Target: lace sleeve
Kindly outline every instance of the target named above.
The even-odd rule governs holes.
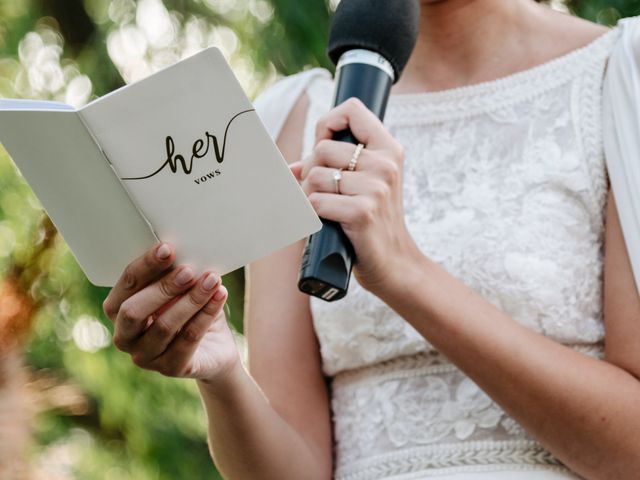
[[[609,178],[615,198],[622,229],[634,274],[636,284],[640,289],[640,16],[620,21],[621,32],[618,42],[611,54],[604,83],[603,100],[603,139]]]
[[[330,77],[329,71],[319,68],[315,68],[297,74],[286,77],[280,80],[260,94],[254,102],[255,109],[272,139],[276,140],[285,123],[292,109],[301,95],[314,80],[319,77]]]

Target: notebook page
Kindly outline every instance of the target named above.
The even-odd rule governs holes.
[[[5,110],[15,110],[38,111],[76,111],[75,108],[67,104],[60,102],[36,100],[24,99],[0,99],[0,109]]]
[[[121,184],[83,124],[78,114],[70,107],[39,110],[50,106],[40,102],[1,100],[0,105],[0,140],[31,187],[70,248],[91,282],[101,286],[112,286],[128,262],[156,242],[154,235],[127,195]]]

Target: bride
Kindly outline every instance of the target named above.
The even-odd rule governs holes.
[[[303,244],[293,245],[249,266],[246,318],[248,366],[243,366],[221,309],[228,294],[214,272],[197,278],[188,266],[172,266],[175,252],[163,243],[129,265],[103,305],[115,325],[114,343],[141,367],[172,376],[196,378],[208,415],[211,452],[220,471],[228,479],[441,479],[636,479],[640,468],[640,304],[609,183],[602,146],[602,84],[607,60],[620,35],[620,27],[610,30],[549,9],[530,0],[424,0],[418,43],[402,78],[393,89],[384,126],[356,100],[329,111],[333,86],[329,73],[317,68],[282,80],[262,95],[256,105],[320,217],[340,222],[355,247],[358,261],[348,297],[328,304],[299,293],[296,286]],[[338,194],[332,172],[347,167],[355,147],[330,140],[333,132],[349,126],[364,146],[354,171],[344,171]]]

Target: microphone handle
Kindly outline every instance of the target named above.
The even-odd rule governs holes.
[[[347,292],[355,255],[353,247],[339,223],[322,219],[323,228],[308,238],[303,255],[298,284],[300,291],[327,301],[333,301],[343,298]],[[336,88],[333,105],[336,106],[353,97],[360,99],[379,119],[383,120],[389,95],[393,80],[385,70],[371,63],[348,63],[339,67],[336,78]],[[347,142],[356,145],[360,142],[352,134],[350,130],[343,130],[332,135],[334,140]],[[345,158],[345,168],[349,160]]]

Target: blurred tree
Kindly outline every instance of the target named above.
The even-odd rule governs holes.
[[[102,314],[101,303],[107,291],[90,285],[6,153],[0,149],[0,407],[0,478],[27,478],[27,463],[18,461],[26,443],[30,414],[35,416],[28,468],[33,479],[132,479],[219,478],[208,457],[204,416],[193,382],[168,379],[133,367],[128,358],[111,347],[111,325]],[[289,74],[311,66],[332,67],[324,52],[330,12],[338,0],[248,0],[240,2],[231,0],[0,0],[0,97],[20,97],[62,100],[77,107],[211,44],[220,47],[248,93],[254,95],[281,74]],[[605,24],[614,24],[619,18],[640,13],[640,0],[569,0],[564,4],[575,14]],[[242,331],[243,278],[241,271],[224,279],[230,290],[230,318],[238,332]],[[20,358],[24,355],[28,368],[20,368]],[[561,0],[551,0],[551,5],[560,6]]]
[[[606,25],[613,25],[621,18],[633,16],[640,14],[640,1],[636,0],[570,0],[566,2],[571,12],[586,19]]]

